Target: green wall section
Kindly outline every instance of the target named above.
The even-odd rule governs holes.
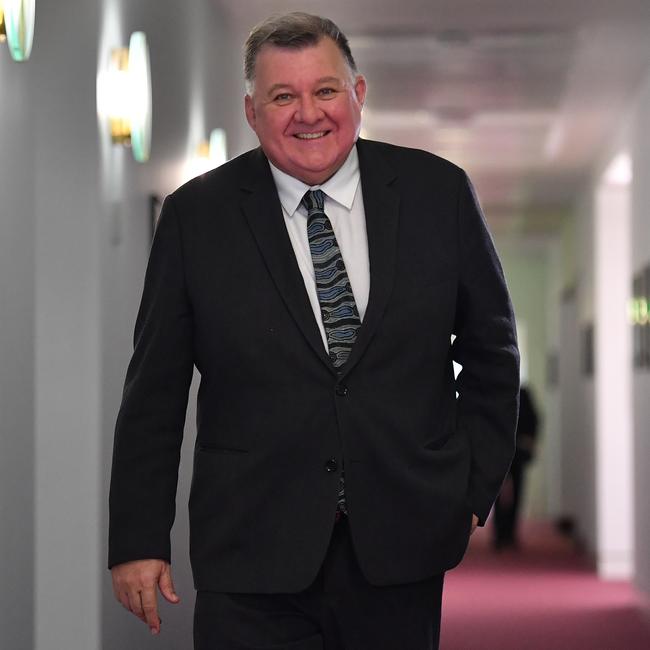
[[[536,404],[542,416],[540,434],[541,443],[536,459],[529,472],[526,491],[524,511],[536,517],[543,517],[548,513],[545,481],[546,471],[545,466],[544,441],[546,437],[544,416],[546,399],[546,356],[548,332],[547,304],[548,260],[547,246],[536,244],[528,245],[524,240],[512,241],[500,241],[497,237],[495,241],[502,263],[518,324],[522,331],[520,341],[523,364],[528,370],[528,383],[532,389]]]
[[[526,328],[526,341],[520,341],[525,347],[522,352],[528,367],[529,382],[539,400],[544,392],[547,342],[547,278],[548,264],[546,251],[530,251],[524,246],[516,247],[510,244],[499,245],[496,241],[518,323]]]

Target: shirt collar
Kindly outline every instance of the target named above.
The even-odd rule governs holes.
[[[310,186],[282,171],[276,167],[269,161],[270,168],[275,182],[281,204],[288,215],[293,215],[298,208],[303,197],[308,190],[320,189],[331,199],[351,210],[360,179],[358,152],[354,145],[344,163],[333,176],[321,185]]]

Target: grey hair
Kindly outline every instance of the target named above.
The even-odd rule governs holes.
[[[326,18],[301,12],[294,12],[281,15],[274,15],[255,26],[249,35],[244,46],[244,74],[247,92],[251,94],[254,84],[256,59],[263,46],[269,44],[284,48],[301,49],[305,47],[316,45],[324,37],[331,38],[340,50],[352,74],[356,75],[358,71],[347,38],[334,22]]]

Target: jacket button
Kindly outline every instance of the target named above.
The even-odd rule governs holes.
[[[337,471],[338,466],[337,461],[335,458],[330,458],[325,464],[325,468],[328,473],[331,473]]]
[[[348,387],[343,384],[337,384],[335,390],[337,396],[347,396],[348,392]]]

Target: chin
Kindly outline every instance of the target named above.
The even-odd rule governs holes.
[[[296,176],[314,179],[309,182],[313,185],[322,183],[333,175],[341,165],[345,158],[341,161],[335,160],[329,160],[326,162],[321,162],[318,164],[310,164],[306,163],[302,165],[295,165],[294,168],[297,171]]]

